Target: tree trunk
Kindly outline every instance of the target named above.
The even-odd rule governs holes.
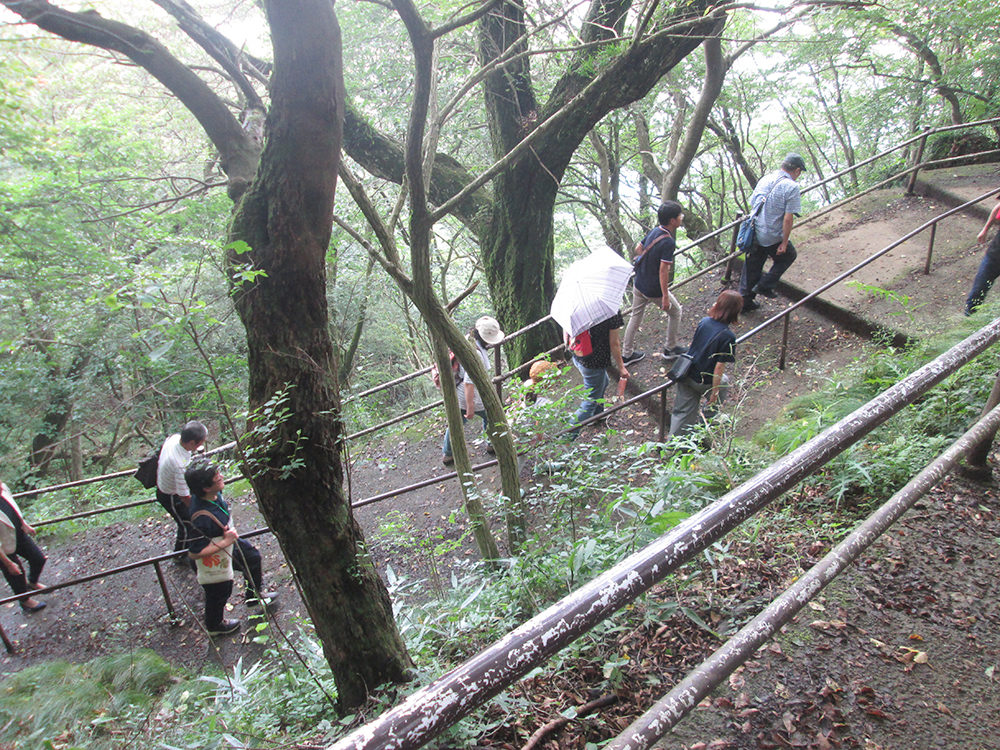
[[[328,319],[325,256],[328,248],[342,132],[344,94],[341,73],[340,32],[329,0],[271,0],[266,3],[275,56],[267,141],[257,176],[238,209],[231,228],[231,240],[245,242],[250,252],[241,253],[238,243],[227,255],[233,271],[251,266],[267,274],[233,289],[235,304],[247,331],[251,417],[246,443],[247,469],[263,512],[301,584],[304,599],[333,670],[341,708],[358,706],[379,683],[406,680],[410,661],[394,623],[388,594],[365,551],[363,536],[344,494],[340,444],[343,437],[335,360]],[[280,393],[287,393],[286,409],[268,408],[268,402]]]
[[[497,316],[506,326],[523,325],[547,316],[555,293],[553,220],[554,206],[558,185],[557,181],[534,164],[522,162],[518,167],[498,177],[492,218],[489,230],[481,239],[483,262]],[[537,327],[507,345],[507,356],[511,364],[520,364],[557,345],[560,339],[557,324],[550,323]]]

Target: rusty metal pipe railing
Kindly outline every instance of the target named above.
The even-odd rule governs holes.
[[[981,121],[937,128],[924,132],[835,174],[821,182],[806,188],[805,192],[851,172],[927,136],[942,132],[1000,123],[1000,118],[991,118]],[[134,469],[126,469],[118,472],[52,486],[24,491],[14,494],[15,498],[30,497],[42,494],[122,477],[134,474]],[[366,435],[429,410],[434,406],[429,405],[383,423],[347,436],[346,440]],[[430,372],[430,368],[424,368],[358,394],[344,402],[372,394]],[[706,274],[725,263],[729,263],[741,253],[732,252],[724,258],[678,282],[675,286],[680,287]],[[741,218],[717,229],[679,250],[677,254],[681,254],[711,238],[717,236],[728,229],[733,229],[733,244],[735,240],[735,233]],[[954,157],[915,165],[890,178],[886,182],[897,179],[902,175],[922,167],[943,164],[956,159],[967,158],[970,154],[963,157]],[[500,345],[550,320],[552,316],[546,316],[508,335]],[[103,509],[88,513],[90,516],[144,503],[135,503]],[[234,447],[237,442],[231,442],[210,451],[206,455]],[[516,368],[494,378],[510,378],[520,368]],[[768,320],[758,328],[765,327],[772,321]],[[803,224],[815,216],[811,215],[804,219]],[[804,299],[800,303],[814,296],[825,288]],[[561,347],[556,347],[547,354],[551,354]],[[843,205],[846,201],[842,201],[835,205]],[[786,312],[798,306],[787,308]],[[66,518],[82,517],[74,515]],[[973,201],[962,207],[970,205]]]
[[[175,615],[173,606],[160,567],[160,563],[188,554],[182,550],[144,559],[106,570],[49,585],[37,590],[33,590],[23,593],[0,598],[0,606],[56,591],[62,589],[69,588],[110,576],[127,572],[147,566],[153,567],[165,601],[169,616],[174,619]],[[240,535],[240,539],[248,539],[271,532],[269,527],[262,527]],[[0,624],[0,638],[3,642],[8,653],[13,653],[15,649]]]
[[[1000,189],[994,189],[944,213],[927,222],[815,290],[738,338],[736,343],[741,343],[782,319],[784,328],[780,353],[779,368],[783,369],[786,363],[790,314],[812,299],[930,226],[935,227],[936,223],[1000,191]],[[352,507],[362,507],[455,478],[457,472],[448,472],[438,476],[360,500],[352,503]],[[669,380],[651,389],[583,422],[580,426],[584,426],[604,420],[619,410],[658,393],[665,399],[665,390],[673,384]],[[442,402],[438,401],[383,423],[347,436],[349,440],[364,435],[440,406]],[[149,500],[76,514],[60,519],[39,522],[36,526],[91,515],[153,502]],[[698,274],[683,280],[674,286],[680,286],[726,262],[724,258]],[[495,459],[472,466],[477,471],[491,467],[497,463]],[[659,436],[661,442],[665,436],[665,418],[661,414]],[[235,445],[231,443],[220,447],[213,452]],[[119,474],[124,475],[134,473],[130,470]],[[561,347],[556,347],[547,354],[553,353]],[[661,411],[665,411],[665,401],[661,406]],[[572,428],[568,428],[561,433],[569,432]],[[514,369],[505,375],[513,374]],[[48,488],[48,492],[57,488]]]
[[[334,744],[332,750],[391,748],[403,750],[419,747],[534,668],[615,611],[628,604],[701,551],[851,445],[855,443],[1000,339],[999,318],[896,384],[848,416],[676,527],[669,533],[624,560],[429,685],[410,695],[403,703]]]
[[[705,697],[731,674],[787,623],[817,594],[897,521],[916,501],[924,496],[956,465],[969,448],[1000,428],[1000,405],[978,421],[959,439],[911,480],[822,559],[713,654],[689,673],[666,695],[606,746],[604,750],[646,750],[666,734]]]

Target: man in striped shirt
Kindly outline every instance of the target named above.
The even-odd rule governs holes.
[[[806,168],[804,160],[798,153],[789,153],[785,158],[780,169],[766,176],[759,181],[751,196],[750,205],[751,211],[763,204],[755,219],[755,241],[746,255],[739,290],[744,299],[743,313],[760,308],[754,298],[759,294],[772,299],[776,296],[775,287],[782,274],[790,267],[797,257],[796,250],[790,239],[794,219],[801,211],[800,190],[796,182]],[[763,273],[763,265],[769,257],[773,262],[767,273]]]

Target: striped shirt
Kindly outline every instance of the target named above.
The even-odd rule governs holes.
[[[761,178],[751,196],[750,203],[751,211],[762,201],[766,200],[762,209],[755,219],[756,243],[763,247],[779,244],[782,240],[782,231],[784,215],[789,213],[798,215],[801,211],[800,189],[795,181],[782,169]]]

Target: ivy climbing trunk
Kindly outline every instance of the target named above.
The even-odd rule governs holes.
[[[366,553],[362,534],[343,491],[343,470],[339,449],[343,436],[333,342],[329,333],[325,258],[329,243],[342,130],[344,96],[341,69],[339,29],[329,0],[274,0],[265,4],[272,33],[274,60],[267,139],[256,178],[238,206],[231,228],[230,266],[235,304],[247,332],[251,416],[245,448],[251,480],[263,511],[301,585],[306,604],[335,676],[340,707],[359,706],[377,684],[405,680],[410,661],[394,622],[388,594]]]

